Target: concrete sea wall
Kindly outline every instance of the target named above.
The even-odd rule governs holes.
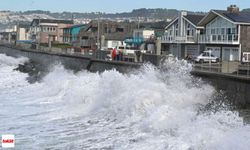
[[[235,106],[242,108],[250,108],[250,79],[246,77],[236,77],[232,75],[215,73],[211,72],[212,73],[205,72],[193,71],[192,74],[201,78],[209,83],[214,86],[217,91],[222,91],[226,97],[225,98]]]
[[[88,70],[94,72],[115,69],[121,72],[126,72],[132,69],[133,68],[139,68],[140,64],[135,63],[121,62],[109,61],[94,59],[91,57],[79,55],[60,54],[56,53],[43,51],[32,50],[22,49],[9,48],[4,46],[0,46],[0,53],[4,53],[7,55],[17,57],[19,56],[23,56],[29,58],[33,62],[41,65],[41,69],[45,68],[49,68],[49,66],[57,63],[61,63],[66,69],[70,69],[76,71],[84,70]]]

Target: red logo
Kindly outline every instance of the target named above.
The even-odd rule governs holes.
[[[15,146],[15,136],[13,135],[2,135],[2,147],[5,148],[14,148]]]
[[[12,139],[4,139],[3,138],[2,143],[14,143],[14,140]]]

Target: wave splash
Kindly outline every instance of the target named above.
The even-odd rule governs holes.
[[[35,147],[57,149],[63,148],[84,149],[152,149],[194,150],[199,149],[209,150],[248,149],[250,146],[250,127],[244,124],[243,120],[236,111],[232,111],[224,109],[216,111],[199,111],[212,101],[217,93],[213,87],[205,83],[201,80],[190,75],[190,71],[193,67],[184,61],[179,61],[167,60],[160,70],[151,65],[145,64],[139,71],[126,74],[119,73],[116,70],[106,71],[102,73],[92,73],[85,71],[74,73],[65,69],[59,65],[55,66],[50,73],[43,78],[41,82],[33,84],[29,84],[25,79],[27,75],[13,70],[15,66],[27,59],[21,59],[7,58],[3,55],[0,55],[0,61],[5,67],[0,66],[0,72],[4,70],[4,73],[0,73],[0,88],[1,92],[0,97],[2,108],[0,111],[0,118],[1,122],[7,122],[0,126],[0,132],[9,132],[17,134],[17,146],[24,148]],[[32,145],[25,145],[19,141],[26,142],[30,142]],[[5,76],[7,73],[10,77],[6,80]],[[15,122],[14,125],[8,122]]]

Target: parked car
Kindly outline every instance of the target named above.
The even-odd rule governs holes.
[[[202,53],[194,59],[194,61],[199,63],[210,62],[216,63],[219,62],[219,58],[213,55],[211,51],[205,51]]]

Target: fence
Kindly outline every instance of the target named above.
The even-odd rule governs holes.
[[[136,53],[140,51],[137,51],[134,51],[134,54],[130,53],[125,53],[121,54],[121,52],[116,58],[112,58],[112,51],[108,50],[104,51],[105,50],[86,50],[79,48],[61,48],[51,47],[51,48],[43,46],[39,46],[37,49],[37,45],[34,45],[22,43],[18,43],[17,45],[2,43],[0,43],[11,48],[25,49],[25,50],[50,53],[51,54],[63,54],[68,55],[79,56],[88,57],[94,59],[109,61],[115,61],[132,62],[136,63],[147,62],[151,62],[151,63],[156,65],[159,64],[160,60],[161,57],[153,54],[147,54],[143,52],[145,51],[142,51],[141,50],[139,55]]]
[[[250,64],[248,63],[246,63],[244,64],[238,61],[221,61],[223,62],[215,63],[204,63],[194,64],[193,67],[193,71],[198,71],[212,73],[222,74],[226,74],[231,76],[240,77],[249,78],[250,80]]]

